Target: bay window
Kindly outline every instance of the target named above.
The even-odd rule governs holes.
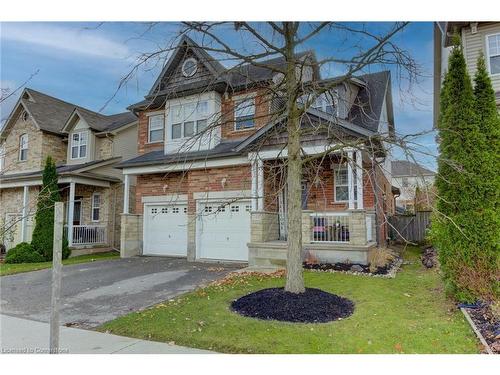
[[[148,131],[148,142],[151,143],[162,142],[164,138],[164,114],[156,115],[149,116]]]
[[[190,138],[202,132],[207,128],[208,114],[208,101],[201,101],[197,103],[195,102],[177,105],[170,107],[171,124],[171,139]]]
[[[487,36],[487,55],[489,71],[492,75],[496,74],[500,74],[500,32],[499,34],[495,34]]]
[[[86,158],[87,154],[88,134],[86,130],[81,132],[77,132],[72,134],[71,141],[71,159],[81,159]]]

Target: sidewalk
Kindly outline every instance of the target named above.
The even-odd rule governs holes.
[[[135,339],[75,328],[61,327],[60,332],[60,349],[62,353],[77,354],[193,354],[213,353],[212,352],[145,340]],[[1,354],[14,353],[47,353],[49,341],[49,324],[0,314],[0,350]]]

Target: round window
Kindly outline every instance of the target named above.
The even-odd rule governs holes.
[[[197,61],[193,58],[189,58],[185,60],[182,66],[182,72],[185,77],[190,77],[194,75],[196,73],[197,69]]]

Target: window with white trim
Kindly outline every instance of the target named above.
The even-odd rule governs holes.
[[[163,142],[164,138],[164,114],[156,115],[149,116],[148,131],[148,142],[150,143]]]
[[[309,107],[328,114],[335,116],[337,115],[337,93],[335,90],[323,93],[314,98],[313,94],[306,94],[300,97],[298,100],[299,103],[305,105],[309,102]]]
[[[244,130],[254,128],[255,124],[255,98],[253,97],[251,98],[246,98],[238,100],[235,100],[234,115],[235,126],[235,130]]]
[[[83,131],[81,132],[77,132],[72,134],[71,139],[71,159],[81,159],[86,158],[87,154],[88,136],[88,131]]]
[[[171,139],[189,138],[204,131],[207,127],[208,115],[208,101],[201,101],[196,103],[189,103],[172,106],[170,109],[171,123],[172,121],[171,130]]]
[[[334,198],[336,202],[345,202],[349,201],[349,196],[348,173],[348,169],[346,164],[342,164],[334,167]],[[355,185],[354,188],[354,200],[356,200],[357,195],[356,178],[355,169],[353,169],[353,174],[352,178]]]
[[[91,219],[93,222],[97,222],[100,220],[101,196],[99,193],[94,193],[92,196],[92,211],[91,209],[92,215]]]
[[[490,74],[500,74],[500,34],[487,35],[487,41],[488,63]]]
[[[27,160],[28,152],[28,134],[23,134],[20,136],[19,143],[19,160],[21,161],[25,161]]]

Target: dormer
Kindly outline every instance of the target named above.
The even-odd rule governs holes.
[[[68,134],[67,157],[67,164],[81,164],[96,160],[95,159],[96,141],[95,132],[82,115],[78,109],[75,109],[68,120],[63,129],[63,132]]]

